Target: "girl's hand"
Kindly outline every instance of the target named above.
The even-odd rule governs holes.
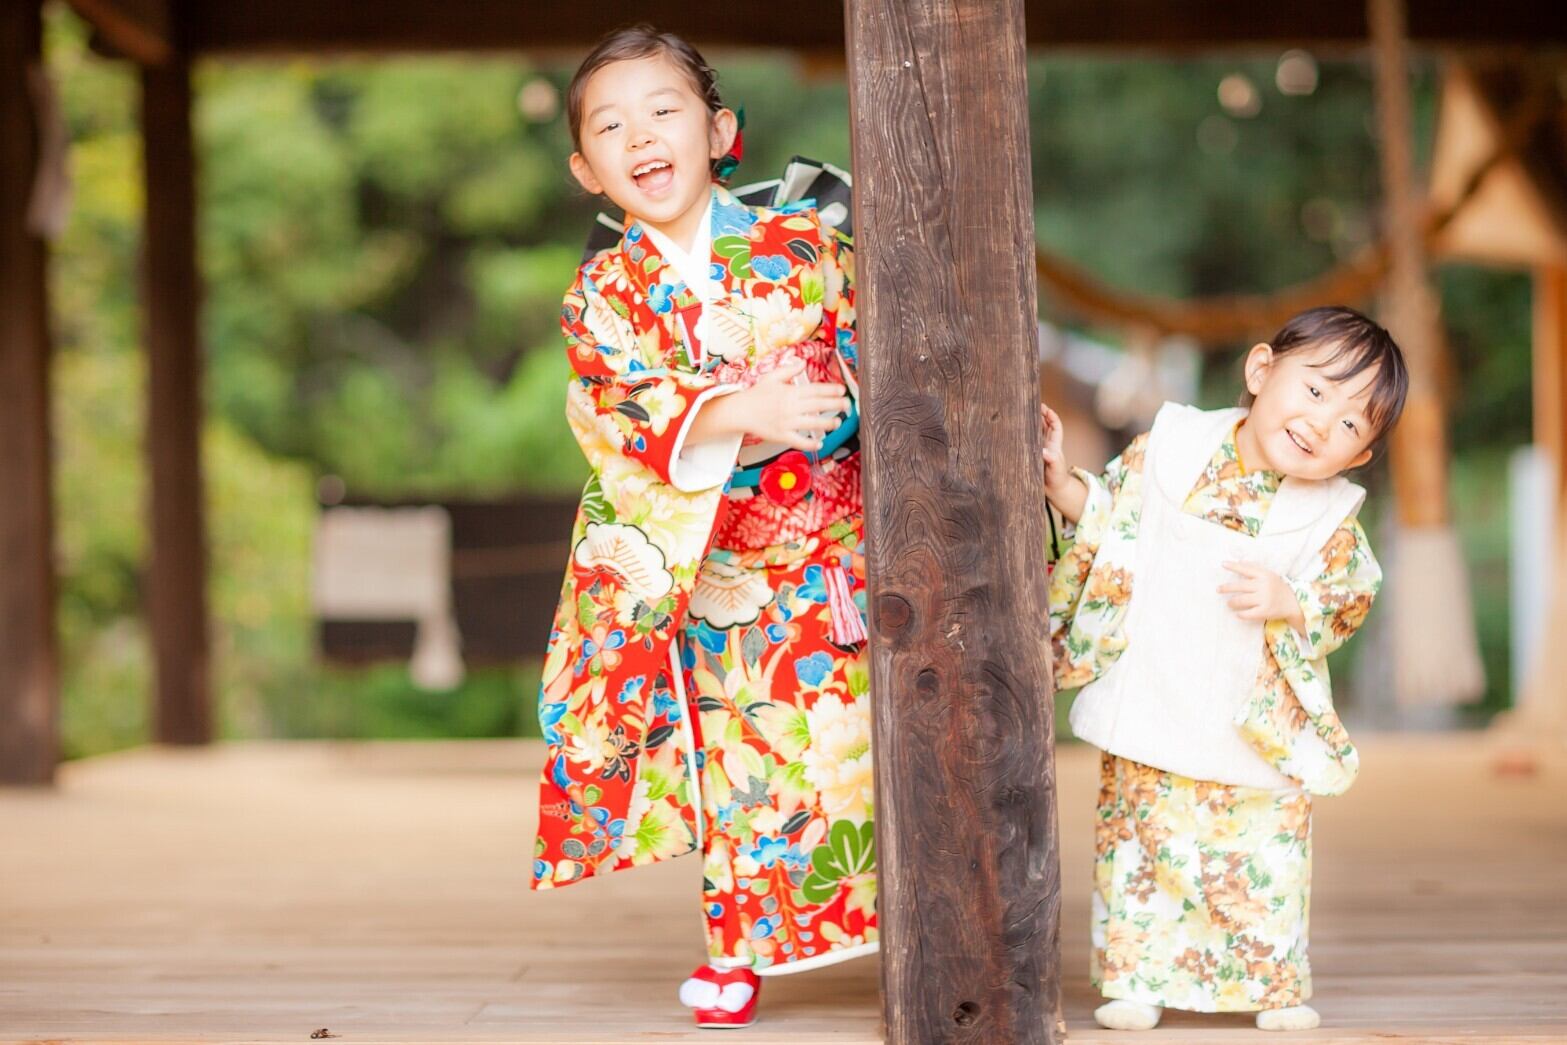
[[[1293,590],[1278,574],[1258,565],[1238,562],[1224,562],[1224,567],[1236,575],[1236,579],[1219,586],[1217,592],[1228,596],[1228,605],[1241,619],[1258,621],[1281,620],[1288,622],[1300,632],[1304,632],[1305,624],[1299,602]]]
[[[693,442],[736,435],[747,435],[803,451],[820,449],[825,433],[838,427],[843,420],[836,415],[849,411],[851,405],[843,385],[834,383],[795,382],[805,369],[804,361],[794,360],[763,376],[750,388],[715,399],[704,407],[693,421],[687,437]]]
[[[1087,500],[1088,491],[1082,481],[1073,474],[1064,457],[1064,431],[1062,423],[1057,413],[1042,402],[1040,409],[1044,470],[1044,485],[1047,498],[1067,520],[1075,523],[1081,516]]]

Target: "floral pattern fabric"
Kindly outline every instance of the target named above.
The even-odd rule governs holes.
[[[1312,995],[1307,945],[1311,857],[1310,835],[1311,795],[1299,790],[1271,791],[1194,780],[1103,753],[1095,841],[1095,884],[1091,905],[1091,980],[1104,996],[1199,1012],[1253,1011],[1298,1005]]]
[[[786,962],[827,963],[871,950],[877,938],[868,666],[864,645],[835,645],[826,573],[837,569],[854,579],[856,612],[863,612],[862,515],[857,511],[814,535],[761,549],[712,552],[698,577],[682,644],[686,691],[697,711],[705,837],[703,899],[710,959],[719,964],[778,969]]]
[[[1279,620],[1264,626],[1265,653],[1251,702],[1237,728],[1264,758],[1302,786],[1276,792],[1192,779],[1103,753],[1095,848],[1091,977],[1104,996],[1199,1012],[1248,1011],[1299,1004],[1312,993],[1306,949],[1310,874],[1311,794],[1339,794],[1353,782],[1359,758],[1332,706],[1325,658],[1362,625],[1382,577],[1357,518],[1346,518],[1322,549],[1317,574],[1309,578],[1287,578],[1301,604],[1306,634]],[[1091,493],[1051,579],[1051,630],[1057,687],[1085,686],[1105,671],[1127,645],[1122,625],[1135,581],[1129,552],[1139,525],[1147,434],[1137,437],[1100,477],[1080,472]],[[1281,481],[1279,474],[1245,469],[1231,431],[1183,503],[1183,511],[1243,533],[1258,534]],[[1305,734],[1323,739],[1323,746],[1301,743]]]
[[[547,747],[534,864],[534,887],[550,888],[703,848],[710,952],[725,963],[766,967],[852,956],[875,946],[867,674],[859,644],[833,645],[829,587],[838,593],[837,611],[863,612],[858,455],[807,464],[796,479],[813,477],[835,496],[824,513],[810,488],[779,517],[795,524],[769,531],[721,482],[697,491],[678,488],[675,472],[689,418],[708,398],[737,388],[806,341],[826,348],[834,372],[854,388],[855,350],[851,249],[805,205],[751,209],[715,185],[711,222],[713,276],[726,293],[700,303],[639,224],[629,224],[620,243],[585,262],[565,300],[562,324],[576,377],[568,389],[567,419],[593,469],[574,528],[572,556],[553,627],[541,685],[540,718]],[[721,547],[713,538],[744,533],[741,547]]]

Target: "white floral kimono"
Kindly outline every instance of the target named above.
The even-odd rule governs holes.
[[[1108,754],[1102,757],[1093,906],[1091,979],[1105,996],[1194,1011],[1248,1011],[1297,1005],[1312,992],[1306,950],[1309,901],[1311,795],[1341,793],[1352,784],[1359,758],[1333,708],[1325,658],[1359,628],[1382,579],[1362,528],[1354,516],[1345,519],[1321,550],[1320,572],[1310,581],[1291,580],[1305,619],[1305,634],[1278,620],[1264,627],[1265,650],[1252,699],[1238,728],[1265,761],[1300,784],[1299,789],[1265,790],[1191,779]],[[1098,476],[1079,471],[1091,493],[1053,575],[1050,594],[1051,633],[1058,689],[1076,689],[1098,678],[1127,646],[1122,626],[1135,581],[1132,566],[1143,496],[1146,435],[1139,437]],[[1181,507],[1184,512],[1256,536],[1281,482],[1278,473],[1245,470],[1231,431]]]

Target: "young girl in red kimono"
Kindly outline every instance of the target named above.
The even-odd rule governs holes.
[[[540,714],[546,744],[534,884],[545,889],[700,849],[708,958],[679,992],[702,1026],[741,1026],[753,1022],[761,976],[801,971],[873,952],[877,945],[854,323],[850,245],[808,205],[748,208],[720,184],[740,152],[737,119],[720,101],[711,70],[689,43],[642,26],[610,34],[585,60],[568,90],[567,110],[576,146],[569,167],[587,192],[605,195],[627,215],[622,238],[583,264],[563,303],[563,327],[574,374],[566,417],[593,469],[574,528],[572,554],[543,672]]]

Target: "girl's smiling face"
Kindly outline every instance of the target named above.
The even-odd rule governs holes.
[[[1372,454],[1371,445],[1378,434],[1367,413],[1376,376],[1374,368],[1343,381],[1329,376],[1336,353],[1333,345],[1303,347],[1275,357],[1270,345],[1260,343],[1251,350],[1246,362],[1246,386],[1255,398],[1240,435],[1242,457],[1248,468],[1274,471],[1301,479],[1327,479],[1368,462]]]
[[[735,115],[727,108],[711,113],[689,77],[669,57],[659,54],[644,58],[612,62],[594,72],[584,86],[579,150],[570,156],[570,171],[587,192],[606,195],[631,217],[666,234],[682,245],[690,243],[704,210],[712,182],[712,162],[729,151],[737,130]]]

